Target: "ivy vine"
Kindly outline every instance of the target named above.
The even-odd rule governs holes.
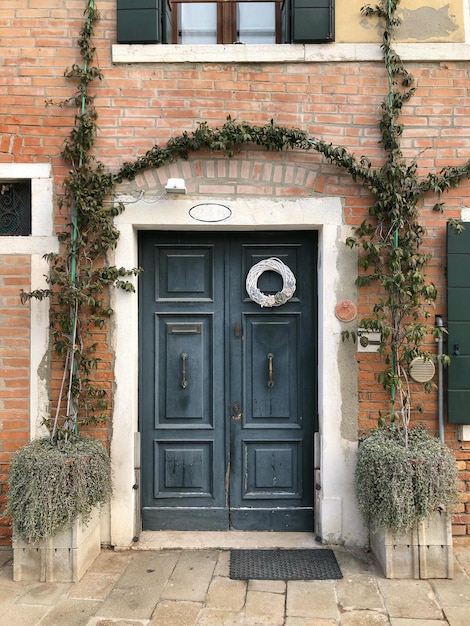
[[[379,382],[391,392],[391,420],[405,426],[405,436],[412,410],[407,368],[412,359],[419,355],[430,358],[424,347],[428,331],[429,307],[437,297],[437,289],[425,274],[430,256],[421,250],[425,233],[419,218],[419,202],[430,192],[439,196],[433,210],[443,212],[441,194],[470,176],[470,161],[459,167],[448,167],[424,177],[418,177],[416,160],[405,160],[401,148],[402,126],[399,119],[403,106],[415,92],[414,77],[407,71],[392,45],[399,20],[397,12],[400,0],[382,0],[376,5],[363,7],[364,16],[376,16],[384,25],[382,47],[388,82],[388,93],[382,104],[379,126],[386,163],[375,169],[366,156],[357,157],[346,148],[311,137],[303,130],[276,125],[275,121],[259,126],[229,118],[221,128],[212,128],[202,121],[195,131],[175,136],[164,146],[156,145],[133,162],[124,163],[116,173],[110,173],[93,155],[97,129],[97,114],[89,87],[103,76],[95,64],[95,49],[92,43],[94,26],[99,17],[94,0],[86,0],[85,18],[78,42],[82,63],[67,70],[65,76],[77,84],[76,96],[60,106],[72,105],[78,108],[73,129],[61,155],[70,166],[59,207],[72,219],[60,235],[61,252],[47,256],[51,266],[48,289],[22,293],[23,299],[51,297],[51,328],[53,344],[64,365],[62,388],[55,416],[48,421],[53,438],[66,438],[77,432],[79,425],[102,419],[106,412],[108,392],[94,381],[92,374],[99,361],[93,332],[97,329],[105,330],[112,312],[108,291],[112,287],[134,291],[129,277],[138,273],[138,269],[118,268],[107,263],[108,253],[115,247],[119,236],[113,220],[124,208],[122,204],[111,202],[117,183],[132,179],[144,169],[160,167],[205,148],[232,156],[244,145],[253,144],[274,151],[292,149],[318,152],[330,163],[348,173],[352,180],[363,185],[374,199],[367,218],[347,241],[347,245],[358,248],[361,272],[357,279],[358,288],[375,284],[382,293],[375,304],[371,316],[360,321],[363,328],[381,333],[380,350],[387,368],[379,374]],[[454,228],[463,228],[457,221]]]
[[[95,24],[99,17],[93,0],[88,0],[83,25],[78,42],[83,65],[74,64],[64,75],[78,85],[75,95],[58,106],[76,106],[75,125],[62,151],[62,156],[70,168],[63,186],[63,195],[59,201],[59,210],[72,219],[58,235],[61,246],[60,252],[45,255],[50,264],[50,272],[47,278],[49,288],[21,293],[22,300],[50,298],[50,321],[52,340],[56,353],[63,363],[62,378],[59,396],[54,414],[44,419],[53,440],[66,441],[77,434],[80,426],[103,422],[107,416],[109,394],[104,385],[97,382],[93,374],[99,363],[98,342],[92,340],[97,329],[105,331],[112,312],[109,288],[113,286],[128,291],[134,291],[133,283],[127,279],[137,273],[137,269],[120,268],[107,264],[108,253],[115,248],[119,235],[113,220],[123,209],[123,204],[108,202],[115,185],[114,178],[93,155],[96,133],[97,114],[89,88],[93,82],[102,78],[100,70],[94,65],[95,49],[91,43]]]

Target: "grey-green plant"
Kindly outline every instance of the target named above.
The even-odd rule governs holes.
[[[408,447],[404,446],[398,429],[380,428],[373,431],[363,439],[359,447],[355,477],[358,506],[365,521],[374,529],[384,528],[397,535],[402,535],[410,531],[417,523],[440,510],[451,511],[458,500],[457,485],[457,469],[453,452],[433,436],[422,425],[409,429],[408,438]]]
[[[10,465],[7,513],[12,520],[15,537],[30,542],[37,542],[45,538],[57,535],[77,519],[83,524],[87,524],[94,508],[104,504],[110,499],[112,492],[112,480],[110,458],[108,452],[98,440],[93,438],[72,438],[58,447],[48,436],[33,441],[21,448],[14,454]]]

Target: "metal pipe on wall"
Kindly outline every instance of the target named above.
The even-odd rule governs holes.
[[[443,349],[443,335],[441,332],[437,339],[438,349],[438,421],[438,426],[439,438],[442,443],[444,443],[444,407],[443,384],[443,365],[442,361]],[[443,328],[444,324],[441,316],[435,316],[435,324],[437,328]]]

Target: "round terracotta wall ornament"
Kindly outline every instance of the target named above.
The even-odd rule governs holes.
[[[357,309],[356,304],[349,300],[342,300],[336,305],[335,310],[335,314],[337,318],[341,321],[345,322],[349,322],[355,319],[357,314]]]

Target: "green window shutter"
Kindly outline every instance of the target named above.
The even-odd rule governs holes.
[[[448,225],[447,232],[447,277],[448,339],[447,352],[451,358],[451,363],[448,369],[448,422],[458,424],[470,424],[470,223],[463,232],[458,234]]]
[[[167,40],[167,32],[171,27],[168,18],[170,10],[167,0],[117,0],[117,41],[120,43],[165,43]],[[165,20],[161,18],[164,13]]]
[[[284,38],[287,43],[312,43],[329,42],[334,41],[334,0],[285,0],[283,8],[282,22]]]

